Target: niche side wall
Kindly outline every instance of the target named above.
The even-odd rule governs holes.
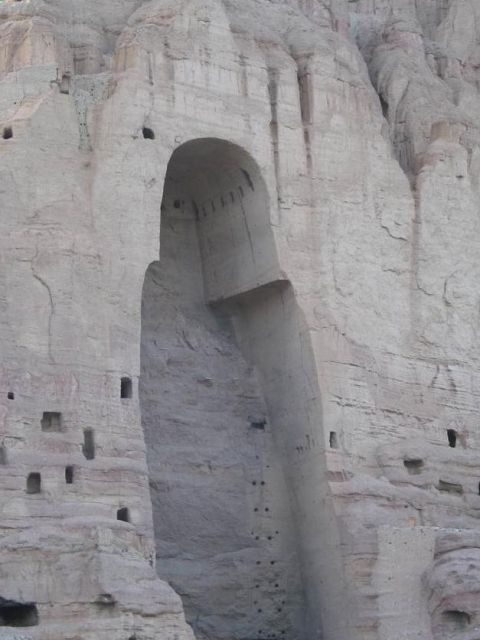
[[[303,585],[306,595],[307,614],[306,621],[307,637],[345,640],[351,637],[354,618],[344,573],[344,561],[334,505],[327,478],[321,397],[310,333],[290,282],[279,281],[236,297],[223,304],[230,314],[242,352],[258,373],[271,421],[275,448],[286,477],[290,493],[293,517],[301,551]]]

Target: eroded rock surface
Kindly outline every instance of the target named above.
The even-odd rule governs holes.
[[[478,336],[480,223],[480,5],[474,0],[2,0],[0,8],[0,638],[42,640],[185,640],[189,638],[252,640],[413,640],[476,639],[478,634],[480,474]]]

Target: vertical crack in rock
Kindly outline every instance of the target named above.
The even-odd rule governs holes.
[[[313,170],[312,163],[312,116],[314,108],[311,74],[309,67],[310,60],[308,56],[296,59],[297,67],[297,72],[299,99],[303,129],[307,171],[311,179]]]
[[[34,263],[35,257],[31,263],[32,275],[45,289],[47,291],[49,308],[48,321],[48,349],[49,359],[51,363],[55,363],[52,347],[53,333],[53,329],[52,325],[55,312],[55,307],[52,292],[50,287],[46,281],[35,271]]]
[[[270,103],[271,113],[270,129],[275,172],[277,193],[277,197],[280,204],[281,198],[281,188],[279,160],[278,117],[278,91],[279,73],[277,69],[269,66],[267,70],[268,72],[268,90]]]

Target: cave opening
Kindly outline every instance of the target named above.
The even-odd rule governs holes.
[[[447,436],[449,445],[451,448],[455,448],[457,443],[457,431],[453,429],[447,429]]]
[[[125,522],[130,523],[130,516],[129,509],[126,507],[122,507],[117,510],[117,520]]]
[[[122,377],[121,380],[121,386],[120,393],[121,399],[131,399],[133,395],[133,386],[132,379],[129,377]]]
[[[155,138],[155,134],[153,130],[151,128],[144,126],[142,129],[142,134],[144,139],[154,140]]]
[[[41,421],[41,427],[42,431],[47,432],[59,432],[63,431],[63,423],[62,414],[59,412],[44,412]]]
[[[424,466],[424,461],[420,458],[406,458],[404,461],[404,465],[410,475],[417,475],[421,473]]]
[[[442,615],[443,628],[447,632],[453,633],[467,629],[470,625],[472,620],[471,616],[467,612],[459,610],[445,610]]]
[[[23,603],[6,599],[0,597],[0,627],[26,627],[37,626],[39,623],[38,611],[36,605],[32,603]]]
[[[336,432],[332,431],[330,433],[329,440],[329,444],[331,449],[338,449],[339,447],[338,440],[338,436]]]
[[[65,469],[65,480],[66,484],[73,484],[74,482],[74,467],[72,466],[67,466]]]
[[[283,356],[283,325],[295,329],[291,287],[279,277],[276,253],[270,220],[268,192],[257,163],[242,148],[221,139],[200,139],[182,145],[173,154],[167,169],[161,211],[160,256],[147,270],[142,295],[141,369],[139,396],[146,442],[155,531],[158,573],[182,596],[187,618],[197,638],[232,639],[256,637],[258,628],[269,628],[278,637],[285,628],[291,637],[304,637],[305,600],[298,556],[296,522],[292,516],[288,484],[280,458],[274,425],[270,430],[269,409],[261,374],[244,353],[249,347],[240,343],[237,324],[243,323],[245,344],[262,332],[254,328],[260,321],[278,326],[279,347],[270,349],[275,357]],[[283,575],[283,585],[272,597],[270,585]],[[292,385],[288,378],[272,381],[271,388]],[[251,584],[259,584],[256,595],[259,606],[252,606]],[[272,540],[271,529],[283,532]],[[292,321],[284,322],[283,313]]]
[[[92,428],[88,428],[83,430],[84,440],[82,447],[82,452],[86,460],[93,460],[95,457],[95,441],[94,432]]]
[[[37,494],[41,493],[41,474],[37,472],[33,472],[28,475],[26,485],[26,490],[27,494]]]

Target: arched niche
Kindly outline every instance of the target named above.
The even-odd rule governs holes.
[[[258,166],[244,149],[217,139],[202,139],[185,143],[173,153],[167,169],[161,215],[160,258],[147,269],[142,300],[142,327],[140,399],[147,449],[159,572],[180,594],[197,638],[302,637],[304,610],[295,527],[282,461],[276,450],[268,410],[256,369],[245,359],[235,336],[228,303],[278,279],[278,265],[269,214],[269,196]]]
[[[182,597],[187,617],[198,638],[220,639],[261,638],[293,640],[316,636],[320,632],[319,593],[312,583],[326,584],[318,569],[326,564],[316,556],[333,517],[315,510],[323,478],[321,413],[309,332],[298,309],[291,284],[280,277],[270,217],[269,194],[259,168],[249,154],[238,146],[216,139],[199,139],[184,144],[173,153],[167,169],[161,213],[160,256],[147,270],[142,297],[141,375],[139,393],[147,450],[157,552],[157,571]],[[327,544],[325,556],[332,556]]]
[[[205,298],[208,302],[219,301],[279,279],[278,262],[270,218],[269,195],[258,165],[246,151],[237,145],[214,138],[205,138],[187,142],[175,150],[169,163],[165,188],[163,206],[191,207],[196,220],[204,276]]]

